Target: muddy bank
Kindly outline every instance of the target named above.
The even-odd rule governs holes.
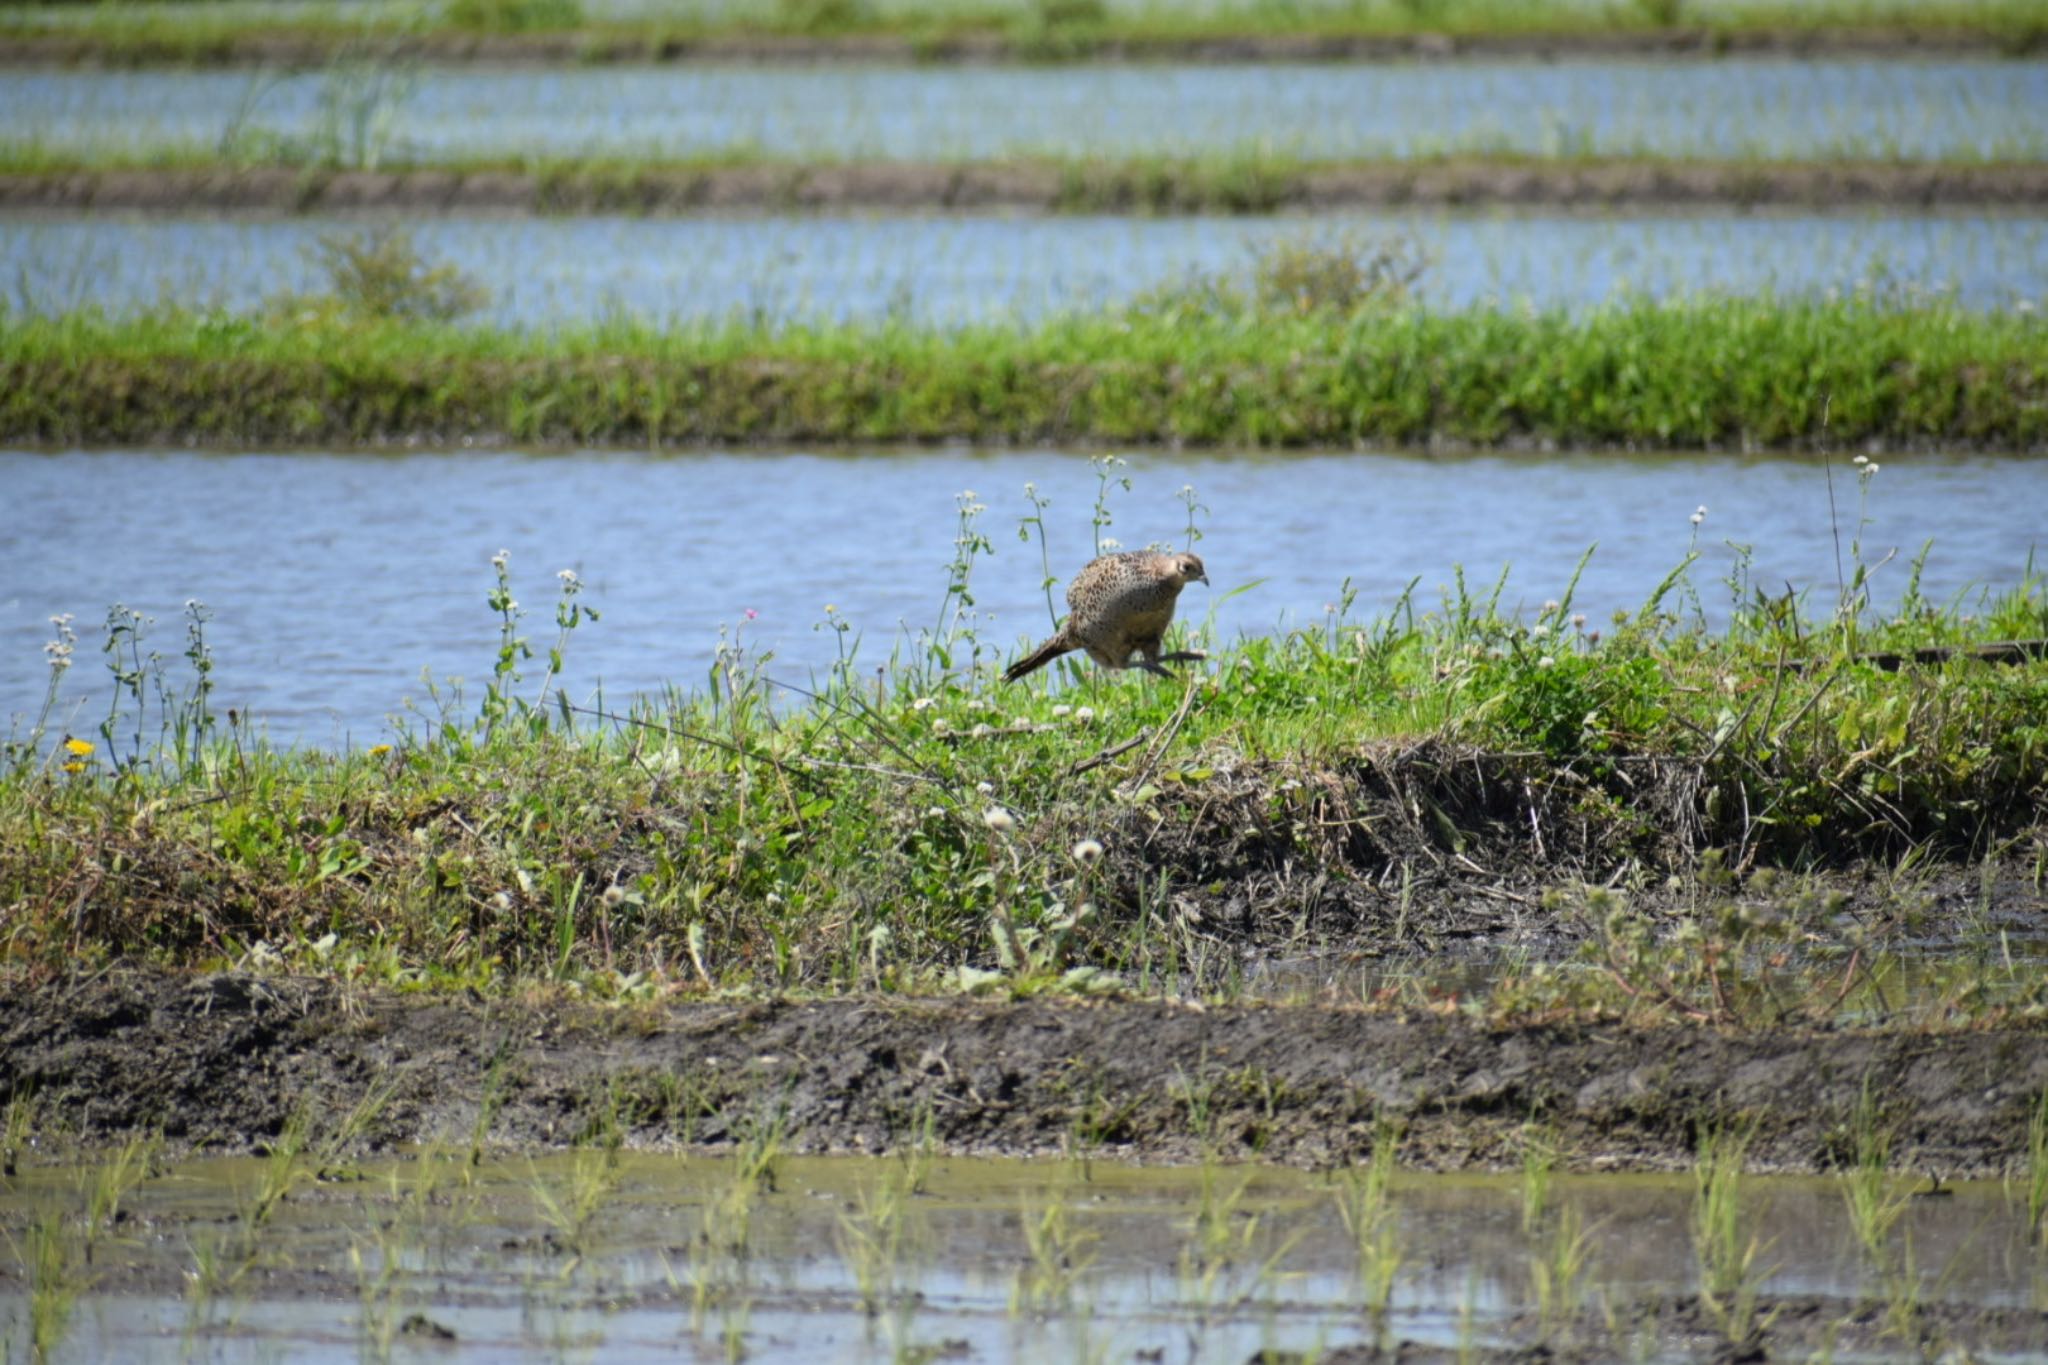
[[[1783,1031],[1750,1034],[1569,1024],[1499,1030],[1458,1016],[1301,1007],[1198,1008],[1164,1003],[859,999],[596,1007],[401,994],[311,978],[118,972],[66,982],[13,982],[0,998],[0,1092],[35,1094],[44,1123],[92,1144],[159,1127],[176,1147],[240,1150],[261,1146],[306,1099],[332,1118],[376,1086],[390,1093],[366,1131],[378,1145],[487,1132],[494,1143],[551,1148],[616,1131],[630,1145],[720,1147],[777,1122],[792,1152],[877,1152],[906,1142],[929,1118],[933,1140],[947,1152],[1187,1161],[1209,1146],[1227,1155],[1317,1168],[1368,1153],[1379,1121],[1394,1115],[1406,1125],[1402,1160],[1424,1169],[1499,1168],[1517,1161],[1519,1126],[1537,1116],[1555,1127],[1569,1166],[1588,1170],[1673,1169],[1689,1165],[1700,1122],[1754,1125],[1753,1167],[1809,1173],[1835,1169],[1852,1151],[1853,1113],[1867,1086],[1900,1167],[1948,1176],[1997,1176],[2023,1163],[2029,1114],[2048,1083],[2048,1031],[2006,1027],[1938,1034]]]
[[[1583,165],[1473,162],[1415,165],[1387,164],[1259,171],[1238,175],[1113,165],[877,165],[614,169],[334,171],[286,168],[85,170],[0,175],[0,211],[212,212],[599,213],[682,214],[728,211],[885,210],[1257,213],[1285,209],[1500,206],[1581,209],[1755,207],[1940,209],[1960,207],[2034,209],[2048,204],[2048,165],[1697,165],[1623,162]]]
[[[1748,30],[1677,26],[1656,30],[1511,33],[1120,35],[1061,29],[1010,33],[977,31],[827,35],[665,32],[655,27],[498,34],[450,31],[388,36],[382,44],[391,56],[446,63],[712,63],[1156,61],[1217,63],[1489,59],[1793,57],[2026,56],[2041,49],[2045,31],[2036,25],[2001,29],[1963,27],[1845,27]],[[363,42],[361,34],[253,30],[196,34],[156,31],[111,35],[48,34],[16,37],[0,48],[0,65],[280,65],[323,63]]]

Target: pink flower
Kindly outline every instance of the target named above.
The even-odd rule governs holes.
[[[744,611],[744,619],[750,621],[758,618],[758,612],[754,609],[749,608]]]

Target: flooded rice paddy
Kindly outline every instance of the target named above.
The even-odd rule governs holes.
[[[1320,1351],[1374,1341],[1375,1275],[1392,1275],[1384,1337],[1456,1349],[1496,1347],[1569,1332],[1608,1358],[1704,1359],[1713,1339],[1664,1336],[1635,1313],[1689,1297],[1702,1281],[1692,1230],[1693,1177],[1555,1177],[1531,1200],[1529,1179],[1395,1173],[1361,1251],[1359,1177],[1239,1166],[1144,1170],[1102,1162],[1015,1162],[930,1158],[778,1159],[756,1180],[745,1161],[584,1151],[481,1163],[440,1152],[364,1165],[307,1163],[282,1179],[273,1160],[197,1160],[161,1165],[127,1190],[75,1276],[80,1293],[53,1359],[345,1360],[391,1358],[816,1361],[870,1359],[1247,1361],[1256,1351]],[[1902,1176],[1883,1260],[1858,1241],[1840,1180],[1748,1178],[1738,1193],[1740,1235],[1760,1249],[1750,1290],[1845,1320],[1906,1301],[1906,1314],[2036,1309],[2048,1294],[2048,1259],[2027,1244],[2025,1198],[1994,1183],[1957,1184],[1935,1199],[1910,1196],[1925,1180]],[[85,1208],[81,1172],[32,1166],[0,1193],[0,1223],[17,1243]],[[21,1340],[28,1317],[28,1272],[0,1266],[0,1316]],[[1919,1359],[1910,1333],[1889,1342],[1849,1330],[1855,1359]],[[2021,1358],[2039,1342],[1970,1332],[1983,1360]],[[1568,1279],[1557,1278],[1561,1241],[1578,1253]],[[283,1183],[286,1197],[261,1209],[258,1192]],[[89,1233],[74,1221],[60,1234],[81,1243]]]
[[[1038,547],[1016,537],[1029,482],[1046,498],[1051,572],[1062,579],[1089,556],[1098,473],[1083,454],[1051,451],[468,452],[220,454],[172,451],[0,452],[0,563],[0,715],[18,724],[41,704],[50,614],[75,613],[84,641],[59,722],[89,730],[107,702],[94,651],[99,622],[116,601],[157,617],[155,645],[179,673],[181,604],[199,598],[213,610],[216,700],[258,717],[278,740],[371,743],[408,704],[430,706],[420,677],[483,677],[495,653],[496,621],[484,604],[493,552],[506,548],[539,643],[560,568],[578,569],[605,619],[578,632],[567,657],[571,689],[622,704],[630,694],[702,681],[723,630],[773,657],[770,675],[804,684],[855,643],[864,667],[881,667],[898,643],[938,623],[957,531],[955,493],[974,489],[994,550],[974,568],[975,626],[987,649],[1001,654],[1049,622]],[[1418,609],[1435,609],[1461,563],[1480,592],[1511,565],[1502,605],[1530,607],[1562,592],[1581,554],[1597,543],[1576,598],[1595,625],[1639,600],[1689,549],[1694,508],[1706,505],[1693,581],[1702,611],[1720,617],[1740,545],[1754,546],[1754,582],[1831,595],[1836,579],[1828,484],[1819,459],[1720,456],[1311,454],[1148,453],[1129,457],[1130,491],[1109,487],[1110,535],[1129,546],[1184,539],[1189,516],[1176,491],[1192,485],[1214,589],[1183,600],[1182,619],[1219,637],[1327,623],[1349,580],[1362,616],[1385,612],[1414,578]],[[1878,601],[1896,600],[1911,556],[1931,539],[1922,590],[1937,602],[1985,583],[2012,583],[2043,546],[2038,509],[2048,503],[2048,461],[1916,454],[1884,457],[1863,498],[1850,464],[1836,463],[1834,487],[1844,558],[1900,556],[1874,575]]]
[[[460,268],[490,291],[480,319],[536,326],[622,315],[657,321],[736,317],[867,319],[896,316],[941,323],[1033,317],[1112,304],[1199,273],[1249,280],[1254,253],[1279,241],[1395,243],[1426,264],[1417,295],[1433,307],[1461,307],[1495,302],[1578,309],[1632,295],[1663,298],[1709,292],[1802,294],[1912,288],[1951,296],[1974,308],[2048,301],[2048,222],[2034,217],[1828,214],[1734,214],[1593,218],[1561,214],[1458,214],[1410,212],[1239,219],[1199,218],[811,215],[753,218],[429,218],[408,225],[424,258]],[[59,312],[92,305],[123,312],[166,302],[251,310],[277,294],[329,288],[315,249],[323,238],[361,234],[376,220],[348,217],[238,220],[206,216],[91,217],[0,219],[0,286],[23,311]]]
[[[300,74],[217,71],[0,71],[9,139],[78,154],[265,145],[270,151],[327,148],[356,165],[381,159],[614,155],[670,159],[740,154],[817,159],[943,160],[1030,154],[1109,156],[1216,153],[1254,148],[1312,158],[1412,157],[1447,152],[1743,158],[2025,158],[2043,153],[2048,64],[1993,60],[1731,60],[1708,63],[1589,61],[1219,67],[1164,64],[959,69],[925,66],[346,69]]]

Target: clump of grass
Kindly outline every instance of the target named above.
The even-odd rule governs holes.
[[[316,321],[322,309],[350,318],[394,322],[446,323],[470,314],[488,304],[489,290],[455,265],[427,262],[415,245],[410,233],[401,227],[381,226],[353,234],[322,234],[312,250],[313,260],[329,279],[326,293],[309,297],[287,296],[271,301],[271,312],[280,317],[296,317],[301,323]]]

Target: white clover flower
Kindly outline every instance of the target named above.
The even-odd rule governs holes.
[[[913,711],[922,712],[935,704],[934,699],[928,696],[923,696],[913,700],[911,707]]]
[[[502,571],[507,567],[509,560],[509,551],[501,548],[497,553],[492,556],[490,561],[494,568]]]
[[[1546,615],[1555,613],[1560,610],[1560,603],[1555,599],[1548,599],[1542,604],[1541,612]]]
[[[1014,817],[1000,807],[992,806],[983,812],[983,820],[989,829],[999,835],[1006,835],[1016,828]]]
[[[1100,549],[1104,554],[1119,549],[1122,542],[1114,538],[1105,537],[1100,540]]]
[[[976,783],[976,789],[977,793],[983,796],[991,796],[994,790],[993,785],[989,782],[985,781],[981,781]]]
[[[1533,627],[1531,633],[1533,637],[1540,638],[1547,637],[1550,633],[1550,626],[1546,623],[1539,623]]]
[[[1086,724],[1094,719],[1095,713],[1092,707],[1083,706],[1076,709],[1073,714],[1073,719],[1078,723]]]
[[[1547,655],[1538,658],[1537,665],[1538,669],[1548,669],[1553,667],[1555,663],[1554,657]]]
[[[576,570],[568,567],[559,571],[556,576],[566,588],[580,587],[580,577]]]
[[[1864,476],[1875,475],[1880,469],[1880,465],[1874,461],[1868,464],[1863,471]]]
[[[1856,465],[1863,465],[1869,463],[1869,457],[1864,454],[1860,454],[1854,457],[1852,463]]]
[[[1072,714],[1073,708],[1066,704],[1054,705],[1051,711],[1052,716],[1056,719],[1065,718]]]
[[[1071,851],[1073,859],[1084,866],[1091,866],[1101,859],[1104,852],[1103,847],[1098,841],[1091,839],[1082,839],[1073,845]]]
[[[931,728],[934,735],[944,736],[950,732],[950,724],[943,716],[933,719]]]
[[[932,806],[927,809],[926,814],[927,818],[938,819],[944,818],[946,814],[944,808],[937,806]]]

